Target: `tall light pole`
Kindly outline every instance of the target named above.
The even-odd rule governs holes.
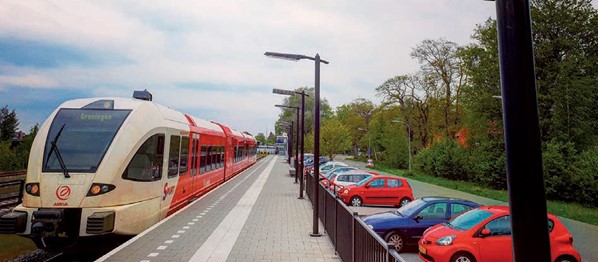
[[[298,160],[299,140],[302,139],[303,134],[299,134],[299,107],[293,106],[279,105],[275,105],[275,107],[292,109],[296,109],[296,114],[297,132],[297,136],[295,150],[295,157],[294,161],[295,171],[295,183],[299,182],[298,181],[298,172],[299,174]],[[300,195],[302,195],[302,192],[300,192]],[[302,188],[299,189],[302,190]]]
[[[313,231],[310,235],[314,237],[318,237],[322,235],[318,231],[319,224],[318,223],[319,203],[318,199],[319,173],[319,163],[320,151],[319,147],[320,131],[320,63],[328,64],[329,62],[321,59],[319,53],[314,57],[305,56],[305,55],[292,54],[269,52],[263,54],[269,57],[297,61],[303,59],[313,60],[315,63],[315,82],[314,125],[314,169],[315,175],[313,181],[314,198],[313,205],[314,210],[313,213]]]
[[[369,132],[369,130],[365,128],[358,128],[358,130],[366,132],[368,136],[368,161],[370,161],[371,157],[371,140]],[[368,163],[369,165],[369,162]]]
[[[549,235],[546,216],[547,210],[542,165],[541,144],[537,100],[531,22],[530,5],[529,0],[496,0],[497,24],[503,117],[507,167],[507,180],[512,231],[514,261],[551,261],[551,256]]]
[[[408,135],[407,133],[408,139],[408,169],[410,173],[412,169],[412,163],[411,146],[411,142],[410,144],[411,138],[411,130],[410,126],[407,122],[399,120],[391,120],[391,122],[396,123],[402,123],[406,125],[408,129]]]
[[[288,95],[301,95],[301,123],[300,121],[301,131],[298,131],[298,137],[297,141],[299,141],[299,133],[301,141],[301,145],[300,154],[301,158],[300,162],[297,158],[298,167],[296,164],[296,170],[299,174],[300,186],[300,191],[298,199],[304,199],[303,194],[305,186],[304,183],[305,179],[304,178],[304,142],[305,130],[304,126],[305,114],[305,97],[310,95],[305,93],[305,89],[300,92],[288,90],[277,89],[273,89],[273,93],[277,94]]]

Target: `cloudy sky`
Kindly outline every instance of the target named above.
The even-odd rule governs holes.
[[[159,103],[200,118],[219,121],[239,130],[254,133],[271,131],[281,109],[272,106],[282,102],[283,97],[271,93],[273,88],[289,89],[314,85],[314,63],[308,60],[296,62],[266,58],[263,54],[267,51],[293,53],[314,56],[318,53],[331,63],[321,67],[321,96],[329,101],[333,108],[361,97],[379,102],[374,89],[390,77],[414,72],[419,65],[408,54],[421,40],[443,38],[461,44],[469,43],[475,25],[496,16],[494,3],[480,0],[373,0],[369,1],[323,0],[136,1],[10,1],[0,1],[0,105],[15,109],[20,120],[20,129],[27,132],[34,123],[42,123],[57,106],[66,100],[84,97],[109,96],[130,97],[134,90],[148,89]]]

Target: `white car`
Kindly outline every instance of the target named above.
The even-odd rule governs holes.
[[[330,188],[335,191],[339,190],[342,187],[349,185],[353,185],[358,183],[373,176],[373,174],[361,171],[348,171],[350,172],[346,172],[339,174],[331,180],[332,185],[334,185],[334,188]]]
[[[326,163],[319,167],[320,172],[318,173],[322,174],[337,167],[346,167],[349,165],[347,164],[342,162],[334,161],[330,161]],[[311,171],[311,174],[313,174],[313,171]]]

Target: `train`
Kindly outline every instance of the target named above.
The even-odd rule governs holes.
[[[0,217],[0,234],[15,234],[32,239],[39,249],[64,250],[121,238],[127,239],[138,234],[157,223],[255,163],[257,150],[256,140],[250,133],[238,131],[218,122],[203,120],[153,102],[152,94],[145,90],[135,91],[132,98],[107,97],[103,98],[88,98],[66,101],[57,108],[42,125],[34,140],[29,158],[22,202],[10,212]]]

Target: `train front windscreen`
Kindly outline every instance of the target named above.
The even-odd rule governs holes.
[[[51,125],[45,146],[42,172],[64,172],[65,176],[69,172],[94,173],[98,167],[119,129],[131,110],[80,109],[69,109],[63,108],[58,111]]]

